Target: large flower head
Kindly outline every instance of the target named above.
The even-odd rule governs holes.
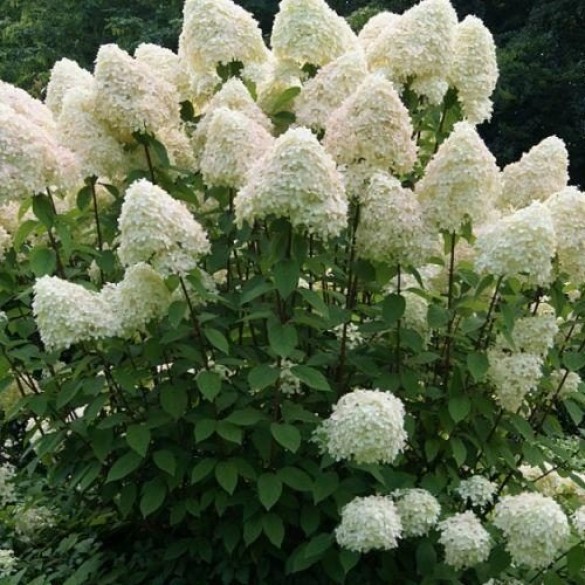
[[[543,285],[549,283],[552,278],[552,259],[556,250],[556,238],[551,213],[545,205],[535,201],[531,205],[501,219],[478,235],[475,245],[477,252],[475,263],[477,270],[500,276],[512,276],[524,274],[528,282]]]
[[[367,52],[370,47],[383,35],[392,27],[395,25],[400,17],[400,15],[387,11],[383,11],[372,16],[362,28],[358,35],[358,39],[363,49]]]
[[[500,191],[499,171],[495,159],[479,136],[474,126],[466,122],[460,122],[455,125],[452,133],[441,145],[427,167],[424,176],[418,184],[416,189],[428,221],[439,229],[449,232],[459,232],[463,224],[469,220],[475,224],[483,221],[488,215],[495,203]]]
[[[236,219],[239,224],[246,221],[252,224],[256,219],[261,219],[271,215],[288,218],[294,227],[301,228],[324,238],[338,235],[346,225],[347,204],[341,178],[333,161],[310,131],[304,128],[289,129],[277,139],[273,147],[257,165],[252,168],[248,176],[248,181],[234,200]]]
[[[491,548],[491,539],[489,533],[482,525],[478,517],[471,510],[450,517],[440,523],[441,534],[439,541],[445,548],[445,562],[457,569],[471,567],[488,559]]]
[[[224,108],[218,108],[210,114],[211,119],[207,131],[207,138],[200,164],[200,169],[205,183],[209,186],[222,186],[238,188],[242,187],[245,182],[247,173],[251,166],[268,151],[274,141],[273,137],[261,126],[240,112]]]
[[[585,281],[585,194],[573,187],[567,187],[546,199],[546,205],[550,211],[556,233],[557,243],[557,258],[560,271],[567,274],[572,284],[579,285]]]
[[[342,397],[334,406],[331,416],[323,422],[318,434],[325,450],[336,460],[354,460],[357,464],[382,463],[392,463],[405,448],[407,436],[404,427],[404,406],[401,400],[390,393],[377,390],[356,389]]]
[[[55,120],[51,111],[47,106],[40,101],[34,98],[22,89],[0,80],[0,103],[9,107],[17,114],[23,116],[28,119],[29,123],[37,126],[50,134],[54,133],[55,127]]]
[[[215,71],[219,64],[227,65],[232,62],[239,62],[245,65],[266,61],[269,53],[262,38],[262,34],[257,22],[250,13],[230,0],[187,0],[184,6],[183,26],[179,41],[179,54],[193,72],[204,71]]]
[[[413,168],[417,155],[417,147],[412,138],[413,128],[408,112],[391,82],[378,75],[369,75],[352,95],[346,99],[338,109],[333,112],[327,122],[324,146],[335,158],[339,164],[351,164],[364,161],[373,167],[384,169],[390,168],[397,173],[407,173]]]
[[[490,97],[494,90],[498,79],[498,68],[496,58],[496,47],[491,33],[477,17],[470,15],[457,25],[454,43],[453,59],[449,73],[449,79],[452,85],[457,88],[459,100],[465,117],[469,122],[477,124],[490,119],[493,107]]]
[[[45,103],[57,118],[61,112],[64,95],[72,88],[76,88],[89,90],[93,89],[95,82],[91,73],[79,66],[76,62],[69,59],[63,58],[55,63],[51,71],[49,82],[47,86]]]
[[[559,330],[555,313],[554,312],[551,314],[539,314],[522,317],[515,322],[511,336],[513,344],[511,346],[507,338],[503,335],[498,335],[496,342],[498,349],[520,351],[545,357],[549,350],[554,344],[555,337]]]
[[[372,178],[368,187],[361,200],[360,221],[356,235],[356,243],[359,256],[375,261],[406,266],[418,266],[424,263],[433,251],[432,241],[428,227],[424,223],[420,206],[416,196],[411,190],[402,187],[399,181],[388,174],[378,172]]]
[[[494,525],[502,530],[507,540],[506,547],[512,558],[513,562],[533,569],[546,568],[563,549],[567,542],[570,532],[568,520],[561,508],[552,498],[536,493],[525,492],[514,496],[504,496],[495,507]]]
[[[174,199],[162,189],[143,179],[134,182],[127,190],[119,219],[120,241],[118,256],[124,265],[129,266],[142,262],[149,262],[152,267],[163,275],[174,274],[184,274],[196,267],[199,259],[209,251],[210,246],[204,231],[183,203]]]
[[[127,53],[114,44],[100,46],[97,57],[94,75],[96,82],[96,116],[104,123],[108,125],[118,140],[125,142],[131,142],[133,132],[151,132],[156,133],[169,126],[180,126],[179,97],[176,89],[160,77],[148,66],[134,59]]]
[[[296,119],[299,124],[316,129],[323,129],[332,111],[338,108],[347,97],[352,94],[355,89],[367,75],[367,68],[363,52],[360,50],[347,53],[328,64],[320,70],[315,77],[306,82],[300,95],[296,98],[295,107]]]
[[[498,488],[497,484],[480,475],[474,475],[469,478],[461,481],[456,491],[463,501],[470,504],[475,507],[484,508],[492,503]]]
[[[281,0],[279,7],[279,11],[275,18],[272,31],[271,44],[275,56],[279,59],[292,60],[300,65],[311,64],[318,66],[323,66],[346,52],[356,49],[358,45],[357,38],[346,21],[331,9],[324,0]]]
[[[565,188],[569,179],[568,168],[569,164],[568,153],[564,142],[556,136],[552,136],[545,139],[524,154],[519,161],[507,165],[502,172],[502,191],[499,206],[503,208],[510,207],[514,209],[519,209],[527,206],[534,201],[543,201],[553,194]]]
[[[398,540],[402,535],[402,527],[401,520],[394,503],[390,497],[378,496],[356,497],[341,510],[341,523],[335,531],[336,540],[341,547],[354,551],[362,553],[374,550],[390,550],[398,546]]]
[[[436,525],[441,511],[441,507],[438,501],[431,493],[426,490],[418,488],[404,489],[394,493],[395,503],[402,524],[404,537],[417,537],[425,535]]]

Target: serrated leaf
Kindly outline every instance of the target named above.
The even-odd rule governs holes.
[[[217,464],[215,468],[215,476],[220,486],[228,493],[232,495],[237,485],[238,479],[238,472],[237,465],[232,461],[222,461]]]
[[[285,531],[283,520],[277,515],[273,513],[269,513],[262,517],[262,529],[270,541],[275,547],[280,548],[284,539]]]
[[[186,389],[182,386],[175,386],[170,383],[161,386],[160,393],[160,403],[163,410],[176,420],[182,417],[186,412],[188,404],[188,397]]]
[[[337,474],[333,472],[327,472],[319,475],[315,480],[313,486],[313,495],[314,503],[317,504],[331,495],[339,488],[339,478]]]
[[[243,433],[241,428],[229,422],[225,421],[218,421],[216,431],[219,436],[226,440],[234,443],[241,444],[243,437]]]
[[[286,449],[294,453],[299,449],[301,442],[301,435],[299,430],[293,425],[282,423],[272,423],[270,426],[271,433],[274,439],[282,446]]]
[[[285,259],[278,262],[274,267],[273,271],[276,287],[282,298],[287,299],[290,294],[296,289],[300,275],[300,269],[297,263],[291,259]]]
[[[55,212],[51,201],[47,195],[35,195],[32,200],[32,207],[34,215],[40,220],[43,225],[49,229],[53,226],[54,222]]]
[[[288,357],[292,353],[298,342],[296,329],[291,324],[282,324],[277,322],[273,322],[268,324],[268,339],[270,347],[275,353],[281,357]]]
[[[251,408],[244,408],[246,409],[237,410],[231,413],[224,421],[237,425],[242,426],[250,426],[254,425],[265,418],[265,415],[261,412],[255,409]]]
[[[92,199],[92,193],[90,185],[86,185],[80,189],[77,194],[76,201],[77,206],[80,211],[82,211],[88,207]]]
[[[456,437],[451,438],[449,442],[453,456],[458,466],[462,466],[466,459],[467,455],[467,450],[462,440]]]
[[[392,325],[402,318],[405,312],[406,304],[404,297],[398,294],[389,294],[384,300],[382,306],[382,316],[386,325]]]
[[[201,461],[193,468],[191,476],[191,484],[197,483],[209,475],[213,470],[217,462],[215,459],[209,458]]]
[[[585,365],[585,352],[568,351],[563,353],[563,362],[567,369],[571,371],[578,371],[582,369]]]
[[[465,395],[461,395],[450,398],[448,404],[448,410],[451,417],[455,423],[458,423],[466,418],[469,413],[471,409],[471,402],[469,398]]]
[[[437,563],[437,554],[431,542],[426,539],[418,545],[416,552],[416,556],[417,570],[420,575],[430,575],[432,574]]]
[[[449,314],[447,309],[436,304],[431,304],[428,308],[428,314],[427,316],[430,329],[439,329],[447,325],[449,321]]]
[[[165,500],[167,489],[165,482],[160,478],[156,478],[145,483],[140,503],[140,509],[143,516],[145,518],[153,513],[161,507]]]
[[[328,381],[323,374],[314,368],[304,365],[296,365],[291,368],[292,374],[309,387],[318,390],[328,392],[332,391]]]
[[[151,432],[146,426],[141,424],[142,425],[133,425],[128,428],[126,436],[126,440],[129,446],[137,453],[143,457],[145,457],[147,452],[151,437]]]
[[[313,483],[309,475],[301,469],[292,466],[288,466],[278,470],[278,475],[284,484],[298,491],[312,491]]]
[[[257,484],[259,500],[266,510],[270,510],[279,499],[282,493],[283,486],[280,478],[275,473],[264,473],[257,479]]]
[[[197,443],[201,442],[208,438],[215,432],[217,425],[216,421],[211,419],[203,419],[196,422],[195,427],[194,435]]]
[[[271,112],[275,114],[281,113],[286,108],[290,105],[294,98],[298,96],[301,90],[301,87],[292,87],[287,89],[278,96],[275,100],[271,108]]]
[[[114,463],[109,472],[106,479],[106,483],[122,479],[130,474],[138,468],[142,462],[143,458],[133,451],[128,451],[123,455]]]
[[[229,344],[225,336],[219,330],[211,328],[204,328],[204,335],[213,346],[225,354],[229,356]]]
[[[279,370],[274,367],[267,364],[262,364],[251,369],[248,375],[248,381],[251,391],[258,392],[269,386],[273,385],[279,379]]]
[[[196,379],[198,387],[204,397],[211,402],[217,397],[221,389],[221,378],[218,373],[206,370],[203,370],[198,374]]]
[[[29,264],[32,271],[36,277],[39,277],[52,274],[56,268],[56,256],[53,250],[43,247],[36,247],[29,253]]]
[[[469,371],[473,377],[476,382],[483,380],[489,368],[489,362],[487,357],[485,353],[476,352],[472,352],[467,354],[466,360]]]
[[[173,476],[175,475],[177,462],[174,453],[166,449],[162,449],[154,452],[153,457],[154,462],[158,468]]]

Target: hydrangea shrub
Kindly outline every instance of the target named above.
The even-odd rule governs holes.
[[[0,574],[9,584],[92,583],[395,583],[406,584],[585,583],[585,472],[579,457],[585,398],[580,372],[585,365],[584,285],[585,195],[568,184],[566,148],[557,137],[550,137],[503,170],[482,141],[476,125],[489,119],[497,72],[493,37],[477,17],[460,21],[448,0],[424,0],[401,15],[384,13],[370,19],[359,36],[321,0],[282,0],[268,48],[252,16],[229,0],[186,0],[178,55],[154,45],[141,45],[132,57],[113,44],[101,47],[93,74],[65,59],[54,65],[44,104],[7,84],[0,84],[0,375],[0,398],[6,424],[26,424],[25,439],[1,477],[5,514],[0,516]],[[43,478],[43,494],[66,493],[81,506],[77,521],[95,527],[89,543],[101,551],[66,574],[38,561],[49,556],[39,535],[74,529],[45,506],[28,511],[14,499],[14,478]]]

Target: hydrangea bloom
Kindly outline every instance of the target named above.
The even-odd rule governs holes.
[[[318,434],[326,451],[336,460],[349,459],[361,463],[392,463],[405,448],[407,435],[404,426],[404,406],[401,400],[390,393],[377,390],[356,389],[342,397],[334,406],[331,416],[323,422]]]
[[[44,345],[49,351],[66,349],[72,345],[87,340],[112,336],[115,327],[115,319],[111,311],[103,299],[96,293],[88,290],[81,285],[69,282],[53,276],[43,276],[35,282],[34,289],[33,311],[39,332]]]
[[[337,58],[344,53],[357,48],[357,38],[346,21],[335,13],[323,0],[281,0],[279,10],[274,20],[271,38],[271,45],[275,56],[279,59],[292,60],[302,66],[307,63],[322,66]]]
[[[370,46],[371,46],[389,29],[395,25],[400,16],[394,13],[386,11],[382,11],[372,16],[362,28],[358,35],[358,39],[363,49],[367,52]]]
[[[250,13],[230,0],[186,0],[184,7],[183,27],[179,40],[179,54],[193,71],[215,71],[218,64],[228,64],[235,61],[244,64],[265,61],[268,57],[268,51],[262,38],[262,34],[258,24]]]
[[[184,274],[195,268],[199,259],[209,252],[210,246],[204,231],[182,202],[175,200],[162,189],[146,180],[142,179],[133,183],[127,190],[119,219],[120,239],[118,255],[124,265],[129,266],[142,262],[149,262],[155,270],[164,275],[173,274]]]
[[[547,199],[545,203],[551,213],[557,239],[557,257],[560,271],[567,274],[572,284],[579,285],[585,281],[585,194],[573,187],[567,187]]]
[[[0,551],[0,578],[4,578],[9,576],[16,571],[17,559],[12,549],[8,549],[2,548]]]
[[[347,349],[351,350],[358,347],[364,343],[364,336],[360,331],[358,325],[352,322],[346,324],[342,323],[334,327],[333,331],[336,337],[340,342],[345,335],[345,342]]]
[[[400,517],[391,498],[383,496],[356,497],[341,510],[341,522],[335,531],[336,540],[341,547],[362,553],[374,550],[389,550],[397,547],[402,534],[402,527]]]
[[[556,370],[550,373],[549,378],[551,385],[552,391],[556,397],[562,399],[570,397],[573,394],[579,393],[582,380],[580,376],[577,372],[568,372],[564,369]]]
[[[452,85],[457,88],[464,116],[469,122],[478,124],[491,118],[492,104],[490,97],[496,86],[498,75],[498,68],[496,58],[496,47],[492,36],[481,20],[474,16],[470,15],[457,25],[454,42],[453,59],[449,72],[449,79]]]
[[[404,537],[418,537],[426,534],[437,524],[441,509],[439,502],[431,493],[426,490],[417,488],[401,490],[394,493],[396,509],[400,518],[402,525]]]
[[[289,130],[278,138],[273,147],[267,154],[250,172],[247,183],[234,200],[236,220],[240,226],[245,220],[251,224],[256,220],[272,215],[279,217],[288,217],[295,228],[303,228],[324,238],[338,235],[346,225],[347,203],[340,176],[333,161],[327,154],[309,129],[297,128]]]
[[[359,256],[375,261],[408,266],[421,266],[433,250],[430,231],[423,221],[421,209],[415,194],[403,187],[397,179],[385,173],[376,173],[372,178],[369,186],[362,198],[360,212],[360,221],[356,234],[356,248]]]
[[[15,478],[16,472],[14,466],[8,463],[3,463],[0,467],[0,505],[5,506],[12,503],[16,500],[16,495],[15,486],[13,482]]]
[[[457,569],[470,567],[487,560],[491,549],[491,537],[477,516],[471,510],[450,517],[438,524],[441,531],[439,541],[445,548],[445,562]]]
[[[169,49],[150,43],[142,43],[136,49],[134,55],[136,60],[149,66],[151,70],[176,89],[181,102],[187,100],[191,97],[191,84],[189,75],[178,55]]]
[[[280,364],[279,383],[279,389],[282,394],[289,396],[301,394],[302,390],[300,378],[296,377],[291,368],[296,364],[290,360],[282,359]]]
[[[363,81],[367,74],[367,68],[363,52],[358,50],[347,53],[320,69],[315,77],[306,82],[295,102],[296,121],[302,125],[316,129],[323,129],[332,111],[339,107],[346,98],[352,94],[356,87]]]
[[[496,397],[503,409],[514,412],[520,408],[527,394],[535,390],[542,375],[542,358],[537,355],[525,353],[517,353],[509,354],[496,350],[489,350],[488,354],[489,364],[488,377],[495,387]]]
[[[30,542],[36,539],[38,535],[42,530],[54,526],[56,520],[54,512],[45,506],[35,506],[20,504],[13,509],[14,521],[14,529],[19,538],[25,542]]]
[[[96,116],[107,124],[118,140],[131,143],[133,132],[149,132],[158,133],[162,128],[180,125],[179,104],[179,97],[176,89],[160,77],[146,65],[134,59],[127,53],[114,44],[109,44],[99,47],[94,75],[96,82]]]
[[[508,350],[515,350],[533,354],[543,357],[547,354],[549,349],[553,347],[555,338],[559,330],[555,314],[533,315],[520,318],[514,324],[514,328],[512,332],[512,339],[515,346],[511,346],[505,337],[502,334],[497,337],[496,344],[498,348]]]
[[[556,136],[551,136],[542,141],[521,157],[520,161],[509,164],[502,170],[502,190],[499,205],[504,208],[509,207],[519,209],[527,206],[534,201],[543,201],[566,186],[569,178],[568,171],[568,154],[564,142]]]
[[[30,124],[37,126],[51,135],[55,129],[55,120],[51,111],[47,106],[40,101],[34,98],[22,89],[0,80],[0,103],[11,108],[15,113],[26,118]]]
[[[534,202],[529,206],[503,218],[478,235],[475,245],[477,252],[475,263],[477,270],[501,276],[511,276],[525,274],[528,282],[544,286],[552,280],[552,259],[556,249],[556,237],[550,212],[542,203]]]
[[[492,502],[498,487],[495,483],[480,475],[474,475],[467,479],[461,481],[459,485],[455,490],[462,499],[475,507],[484,508]]]
[[[568,521],[560,506],[551,498],[537,493],[524,492],[518,495],[503,497],[495,508],[494,525],[502,530],[507,540],[506,547],[511,556],[514,563],[525,565],[534,569],[544,568],[550,564],[566,544],[570,532]]]
[[[335,158],[339,164],[351,164],[363,161],[372,166],[382,169],[389,167],[398,173],[407,173],[413,168],[417,155],[417,147],[412,138],[413,128],[408,112],[391,83],[379,75],[369,75],[354,93],[345,100],[339,108],[333,112],[327,122],[324,146]]]
[[[200,169],[205,183],[209,186],[222,186],[238,188],[242,187],[245,182],[247,173],[251,166],[270,149],[274,141],[273,137],[261,126],[240,112],[223,108],[217,108],[210,115],[211,119],[207,131],[207,139],[200,163]]]
[[[401,293],[404,298],[406,303],[405,310],[401,320],[402,326],[416,331],[426,341],[429,335],[428,314],[428,301],[420,295],[412,291],[407,290]]]
[[[81,67],[74,61],[64,58],[55,63],[52,69],[46,92],[45,103],[57,118],[61,112],[63,100],[66,93],[73,88],[92,90],[95,82],[91,73]]]
[[[585,506],[581,506],[572,514],[571,518],[571,522],[575,530],[580,538],[585,538]]]
[[[500,189],[499,171],[494,158],[477,133],[476,128],[467,122],[460,122],[455,125],[452,133],[441,145],[429,163],[423,176],[416,189],[428,220],[439,229],[449,232],[459,232],[463,223],[470,220],[474,223],[480,223],[486,218],[497,199]]]

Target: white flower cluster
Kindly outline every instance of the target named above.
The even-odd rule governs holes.
[[[398,546],[398,540],[402,534],[402,525],[400,517],[392,498],[385,496],[356,497],[349,503],[343,507],[341,514],[341,522],[335,531],[335,536],[339,545],[350,550],[362,553],[374,550],[390,550]]]
[[[552,261],[556,248],[556,237],[551,214],[546,206],[537,201],[530,205],[502,218],[478,235],[475,245],[477,252],[475,266],[479,271],[501,276],[526,275],[527,282],[539,285],[549,284],[552,278]]]
[[[358,35],[358,40],[366,53],[374,43],[392,27],[396,24],[400,17],[398,14],[393,13],[386,11],[382,11],[371,17],[364,25]]]
[[[467,122],[460,122],[455,125],[452,133],[441,145],[427,166],[425,174],[416,187],[424,212],[429,222],[441,230],[459,233],[463,224],[470,220],[474,225],[484,221],[498,198],[501,187],[498,168],[494,157],[489,151],[473,126]]]
[[[284,395],[291,396],[300,394],[302,392],[300,379],[293,373],[291,368],[296,364],[288,359],[282,359],[280,364],[279,383],[279,389]]]
[[[379,463],[392,463],[405,448],[407,436],[404,427],[404,406],[401,400],[390,393],[377,390],[356,389],[342,397],[334,406],[331,416],[323,422],[317,433],[323,444],[323,448],[337,461],[344,459],[353,460],[358,464]]]
[[[344,54],[318,71],[315,77],[307,81],[303,86],[300,94],[295,101],[295,110],[297,123],[317,130],[324,129],[331,113],[335,110],[350,96],[366,77],[367,73],[367,65],[362,51],[358,50]]]
[[[551,391],[557,397],[561,399],[567,398],[574,394],[580,393],[580,386],[583,381],[577,372],[568,372],[564,369],[552,371],[549,376],[549,380],[551,384]]]
[[[369,75],[353,94],[348,97],[337,110],[332,113],[327,122],[324,143],[325,148],[331,153],[339,164],[352,164],[364,161],[373,168],[384,169],[389,168],[398,173],[407,173],[413,168],[417,155],[417,147],[412,137],[413,127],[407,110],[392,83],[386,80],[380,75]]]
[[[418,488],[412,488],[410,489],[403,489],[393,493],[395,500],[395,505],[402,524],[403,532],[403,537],[418,537],[427,534],[437,523],[441,511],[441,507],[438,501],[431,493],[426,490]]]
[[[8,577],[15,572],[18,560],[15,556],[15,552],[11,549],[0,548],[0,578],[4,578]]]
[[[45,104],[52,112],[55,117],[58,117],[62,110],[63,100],[66,94],[69,90],[74,88],[88,90],[93,90],[94,86],[94,80],[92,74],[81,67],[74,61],[65,58],[56,62],[52,69],[46,91]]]
[[[478,124],[491,118],[492,104],[490,97],[494,90],[498,79],[498,68],[496,58],[496,49],[493,37],[481,20],[474,16],[470,15],[456,26],[453,50],[453,59],[450,66],[449,75],[450,84],[458,89],[458,98],[461,103],[464,116],[471,123]]]
[[[502,530],[507,540],[506,547],[512,558],[513,562],[535,569],[543,568],[549,565],[566,544],[570,533],[568,520],[560,507],[552,498],[536,493],[525,492],[514,496],[504,496],[495,507],[494,525]]]
[[[399,181],[390,175],[379,172],[372,176],[369,186],[361,198],[360,221],[356,234],[356,246],[358,255],[363,258],[395,265],[419,267],[426,261],[433,251],[431,231],[424,222],[421,209],[416,196],[411,190],[402,187]]]
[[[526,396],[531,392],[535,390],[542,375],[542,359],[537,355],[525,353],[517,353],[509,354],[497,349],[488,350],[488,358],[489,362],[488,377],[495,387],[496,397],[502,408],[511,412],[516,412],[521,407]]]
[[[364,338],[357,325],[352,322],[345,324],[340,324],[334,327],[333,330],[337,339],[341,341],[343,337],[344,327],[345,329],[346,347],[351,350],[357,348],[364,342]]]
[[[293,61],[302,66],[308,63],[318,66],[323,66],[345,53],[356,49],[358,45],[357,38],[346,21],[332,10],[324,0],[282,0],[279,5],[279,11],[274,20],[271,38],[271,45],[276,59]]]
[[[533,487],[540,493],[548,497],[565,497],[581,501],[585,501],[585,489],[580,486],[571,476],[561,476],[555,468],[548,462],[544,462],[541,467],[537,467],[526,465],[522,465],[519,469],[524,479],[532,483]],[[579,473],[575,473],[583,482],[585,475]]]
[[[179,40],[179,54],[194,74],[201,73],[215,72],[217,65],[222,64],[227,65],[232,62],[240,62],[245,65],[252,63],[262,63],[268,59],[268,51],[263,40],[260,28],[251,14],[230,0],[186,0],[184,7],[184,15],[182,31]]]
[[[133,182],[126,192],[118,222],[120,233],[120,244],[117,255],[126,267],[142,262],[147,262],[162,275],[177,274],[182,275],[195,268],[200,258],[209,252],[210,245],[203,229],[188,210],[185,204],[174,199],[162,189],[145,179]]]
[[[491,548],[491,537],[477,516],[471,510],[449,517],[438,524],[441,531],[439,541],[445,548],[445,562],[457,569],[471,567],[488,559]]]
[[[333,237],[339,234],[347,224],[347,202],[340,175],[332,160],[309,129],[302,128],[290,129],[276,140],[272,149],[250,171],[247,182],[234,199],[236,221],[240,225],[245,221],[251,224],[256,220],[272,215],[289,219],[293,227],[305,229],[309,232],[323,238]]]
[[[214,110],[210,115],[210,121],[207,131],[207,138],[200,163],[200,169],[205,183],[209,186],[223,186],[235,188],[241,188],[245,183],[247,174],[250,168],[273,146],[274,138],[260,125],[240,112],[221,107]]]
[[[38,538],[40,532],[47,528],[54,526],[56,520],[54,512],[45,506],[36,506],[24,504],[19,504],[13,509],[14,529],[18,537],[24,542],[30,542]]]
[[[514,350],[545,357],[549,349],[554,346],[554,341],[559,329],[554,311],[553,314],[533,315],[520,318],[514,324],[511,337],[515,345],[511,346],[507,339],[501,334],[497,336],[496,343],[496,348],[504,350]]]
[[[502,172],[502,190],[499,205],[504,208],[508,207],[519,209],[527,206],[536,201],[543,201],[566,186],[569,178],[568,171],[569,162],[567,149],[563,141],[554,135],[543,140],[522,156],[520,160],[506,166]]]
[[[428,310],[429,305],[427,300],[423,297],[415,292],[407,290],[401,293],[406,302],[404,315],[401,320],[402,325],[406,328],[414,330],[426,341],[429,337]]]
[[[16,501],[16,493],[13,481],[16,473],[14,466],[8,463],[3,463],[0,467],[0,506],[5,506]]]
[[[585,231],[585,194],[574,187],[567,187],[548,198],[545,203],[550,211],[556,233],[557,241],[556,253],[560,272],[565,273],[573,285],[580,286],[585,280],[585,239],[583,235]]]
[[[573,527],[577,533],[580,538],[585,538],[585,506],[580,506],[571,516],[571,522]]]
[[[495,494],[498,486],[493,482],[482,476],[478,475],[474,475],[467,479],[461,481],[459,485],[455,490],[462,499],[477,508],[484,508],[492,503]]]

